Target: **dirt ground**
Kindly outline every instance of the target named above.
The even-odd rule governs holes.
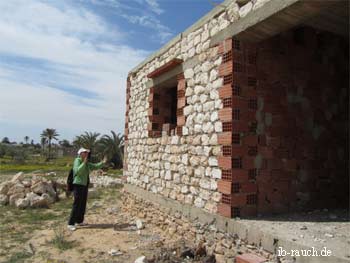
[[[55,204],[49,209],[20,210],[15,208],[1,207],[5,215],[0,221],[1,227],[0,262],[70,262],[134,262],[139,256],[145,256],[149,259],[157,259],[163,254],[178,256],[190,242],[181,240],[168,239],[163,232],[144,223],[141,231],[136,227],[134,219],[120,210],[120,189],[99,188],[97,195],[89,198],[85,221],[89,225],[80,227],[74,232],[68,230],[66,225],[72,202],[72,198],[65,199]],[[36,219],[35,214],[40,216]]]

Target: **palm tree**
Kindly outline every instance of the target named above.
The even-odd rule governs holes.
[[[49,148],[48,148],[49,150],[48,155],[48,159],[52,158],[51,157],[51,141],[53,140],[57,140],[57,137],[60,135],[55,131],[57,130],[53,129],[48,128],[44,130],[41,135],[42,140],[42,142],[44,137],[47,140]]]
[[[90,150],[91,152],[95,152],[96,147],[98,140],[99,135],[100,137],[100,133],[92,132],[85,132],[84,134],[77,136],[76,137],[73,142],[73,144],[76,148],[83,147]]]
[[[29,136],[25,136],[24,139],[26,143],[27,144],[28,144],[29,138]]]
[[[123,161],[124,141],[124,137],[119,134],[117,134],[113,131],[111,131],[112,135],[113,136],[105,135],[99,140],[98,145],[98,150],[100,157],[105,156],[106,156],[108,160],[112,163],[113,163],[114,168],[122,168],[123,166]]]

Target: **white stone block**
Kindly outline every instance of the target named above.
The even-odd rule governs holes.
[[[197,85],[196,87],[195,85],[194,92],[197,96],[198,95],[201,94],[205,92],[205,88],[202,86]]]
[[[220,122],[215,122],[214,126],[215,130],[215,132],[219,133],[222,132],[222,123]]]
[[[213,82],[213,88],[216,89],[217,89],[223,86],[223,78],[220,78],[218,79]]]
[[[204,42],[209,39],[210,32],[208,31],[210,30],[204,30],[202,33],[201,37],[201,41]]]
[[[210,120],[212,122],[216,122],[214,121],[218,120],[218,113],[219,112],[215,111],[211,113]]]
[[[218,166],[218,161],[216,157],[210,157],[208,161],[210,166]]]
[[[210,180],[203,178],[201,180],[200,178],[199,184],[201,188],[206,189],[210,189],[211,186],[210,181]]]
[[[186,69],[184,72],[184,75],[186,79],[188,79],[193,78],[194,74],[194,72],[192,68],[188,68],[190,69]]]
[[[201,42],[201,35],[200,34],[198,35],[194,38],[194,44],[195,46]]]
[[[213,82],[213,81],[217,79],[218,75],[218,71],[216,69],[212,69],[210,72],[210,76],[209,81]]]
[[[212,177],[216,179],[221,179],[222,175],[222,173],[220,169],[215,168],[213,169],[212,170]]]
[[[181,189],[181,193],[186,194],[190,191],[189,190],[187,186],[182,186]]]
[[[172,180],[172,175],[170,170],[168,170],[165,172],[165,176],[164,179],[169,181]]]
[[[208,72],[212,67],[213,66],[211,62],[207,61],[203,63],[201,67],[202,72]]]

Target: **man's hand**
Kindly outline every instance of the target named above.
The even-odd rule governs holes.
[[[84,159],[83,160],[83,161],[85,164],[88,163],[88,156],[86,155]]]

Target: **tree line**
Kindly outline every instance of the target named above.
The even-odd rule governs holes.
[[[96,132],[85,132],[82,134],[75,137],[71,143],[70,141],[65,139],[59,140],[59,134],[56,129],[48,128],[43,130],[40,136],[40,143],[35,144],[32,139],[29,145],[30,136],[25,136],[24,139],[25,143],[18,144],[10,141],[8,137],[3,138],[0,144],[0,158],[6,155],[11,157],[16,160],[23,160],[27,158],[28,154],[39,154],[48,161],[52,160],[55,156],[53,153],[53,145],[55,150],[59,149],[63,150],[67,153],[75,154],[80,147],[83,147],[91,150],[91,157],[92,161],[97,161],[101,159],[105,156],[107,157],[110,164],[114,168],[118,169],[122,168],[123,164],[124,140],[124,136],[111,131],[111,135],[102,135]]]

